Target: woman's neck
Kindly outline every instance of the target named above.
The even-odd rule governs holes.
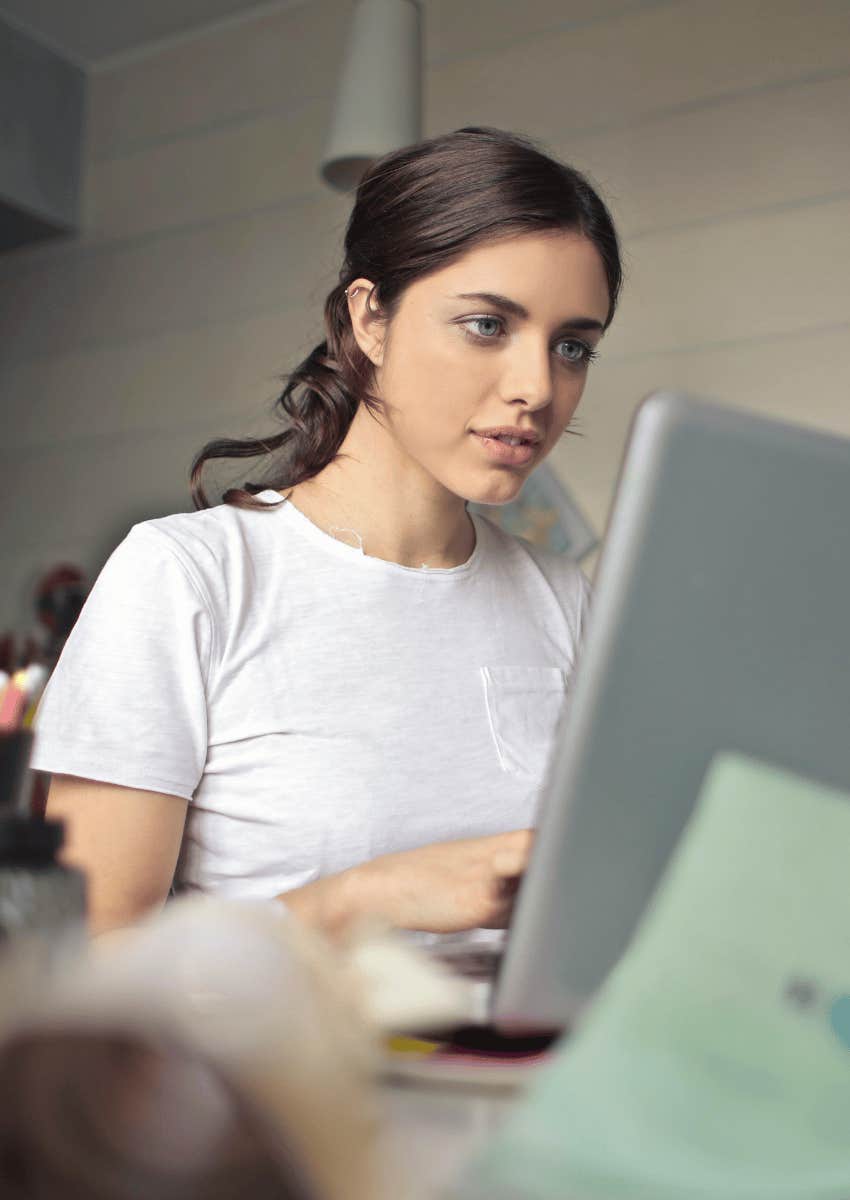
[[[475,546],[475,531],[462,499],[442,487],[417,463],[403,455],[393,437],[361,405],[344,440],[338,457],[315,477],[282,492],[312,523],[347,544],[361,548],[366,555],[412,567],[450,568],[467,562]]]

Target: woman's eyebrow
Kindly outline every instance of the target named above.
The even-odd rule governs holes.
[[[485,292],[458,293],[452,298],[459,299],[480,300],[515,316],[521,319],[528,319],[529,313],[520,303],[500,294]],[[563,321],[558,328],[604,331],[603,323],[595,319],[587,317],[574,317]]]

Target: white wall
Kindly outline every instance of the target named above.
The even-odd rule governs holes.
[[[132,521],[189,506],[186,473],[192,454],[210,436],[267,429],[278,376],[320,340],[323,298],[335,279],[349,201],[320,185],[315,168],[326,130],[350,0],[317,0],[272,10],[99,68],[91,77],[83,233],[74,241],[17,252],[0,259],[0,395],[4,434],[0,451],[4,502],[0,508],[0,626],[27,627],[32,581],[46,565],[69,558],[94,571]],[[552,460],[599,528],[605,521],[629,420],[640,397],[654,386],[678,386],[850,436],[850,156],[850,5],[844,0],[681,0],[673,2],[550,0],[426,0],[426,136],[477,122],[527,132],[594,177],[612,204],[625,244],[628,275],[622,307],[593,369],[579,424],[585,437],[566,439]]]

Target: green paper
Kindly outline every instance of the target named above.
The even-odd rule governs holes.
[[[541,1072],[501,1132],[474,1164],[459,1195],[499,1200],[847,1200],[850,1195],[850,796],[745,757],[725,753],[713,760],[694,813],[631,945],[607,981],[583,1026]]]

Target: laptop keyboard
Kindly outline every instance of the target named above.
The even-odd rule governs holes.
[[[502,947],[486,947],[440,946],[432,948],[431,952],[434,958],[443,964],[455,974],[468,979],[489,981],[494,978],[502,957]]]

